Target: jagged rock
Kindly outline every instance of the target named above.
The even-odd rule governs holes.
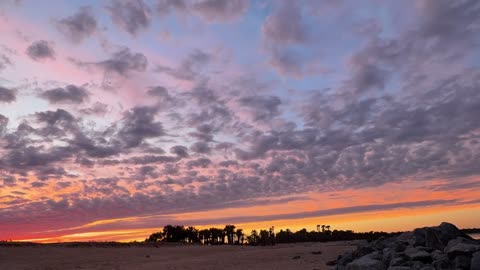
[[[383,256],[382,254],[382,261],[386,264],[388,265],[390,261],[391,261],[393,257],[393,253],[392,250],[388,248],[384,248],[382,252]]]
[[[402,257],[396,257],[398,258],[394,258],[391,260],[389,265],[392,266],[401,266],[405,261],[406,260]]]
[[[414,246],[425,246],[426,237],[426,233],[425,232],[426,228],[418,228],[413,231],[414,237]]]
[[[421,269],[427,266],[423,263],[419,261],[408,261],[402,266],[408,266],[412,268],[413,269]]]
[[[356,250],[339,257],[337,261],[337,269],[342,270],[371,269],[405,270],[410,269],[417,270],[480,270],[480,242],[473,239],[459,230],[455,225],[448,223],[443,223],[435,227],[426,227],[416,229],[412,232],[403,233],[395,237],[387,238],[381,238],[369,244],[360,247]]]
[[[371,253],[370,253],[364,256],[367,256],[371,258],[372,259],[377,260],[381,260],[383,259],[383,255],[381,251],[375,251]]]
[[[376,251],[373,247],[369,246],[363,246],[361,247],[360,247],[356,250],[352,254],[355,259],[358,258],[362,257],[375,251]]]
[[[403,233],[398,236],[397,236],[396,240],[401,243],[405,244],[405,246],[412,245],[414,245],[415,241],[414,233],[412,232],[406,232],[404,233]]]
[[[433,260],[435,261],[444,259],[448,259],[446,254],[445,254],[441,251],[439,250],[435,250],[430,254]]]
[[[386,268],[382,261],[373,259],[369,256],[367,255],[353,261],[348,264],[347,265],[345,269],[348,270],[385,270]]]
[[[472,239],[471,237],[466,234],[462,232],[454,225],[450,223],[444,222],[442,222],[439,227],[438,232],[438,236],[441,241],[446,245],[449,241],[458,237],[464,237],[462,238]]]
[[[381,236],[381,237],[373,242],[372,241],[372,245],[375,249],[379,250],[383,250],[382,249],[386,248],[386,240],[388,239],[383,236]]]
[[[471,239],[469,236],[462,232],[454,225],[449,223],[443,222],[438,226],[434,227],[430,227],[418,228],[413,231],[414,241],[414,246],[423,246],[441,250],[442,249],[447,245],[450,240],[460,237]]]
[[[480,270],[480,252],[473,253],[470,265],[470,270]]]
[[[392,246],[392,249],[396,252],[403,252],[407,247],[408,246],[406,242],[398,242],[396,240]]]
[[[445,246],[439,239],[437,235],[436,231],[431,228],[426,228],[425,231],[425,246],[434,250],[442,250],[446,247]]]
[[[339,266],[344,266],[351,262],[355,259],[353,256],[353,252],[348,252],[344,254],[339,256],[337,259],[337,269],[338,267]]]
[[[451,264],[449,260],[447,255],[442,252],[438,250],[433,251],[431,254],[433,261],[432,265],[438,270],[444,270],[451,269]]]
[[[474,253],[478,251],[480,251],[480,243],[474,240],[461,237],[459,237],[450,241],[446,247],[444,251],[444,252],[448,254],[449,258],[454,258],[457,256],[466,255],[464,256],[469,256]]]
[[[428,263],[432,261],[432,258],[428,252],[414,247],[408,247],[405,251],[405,253],[408,257],[410,260],[423,262]]]
[[[436,268],[434,269],[441,270],[447,270],[451,269],[452,265],[448,259],[448,257],[444,257],[444,258],[436,260],[431,264]]]
[[[471,261],[469,257],[465,255],[458,255],[460,256],[456,256],[454,260],[455,269],[469,270],[470,268],[470,261]]]

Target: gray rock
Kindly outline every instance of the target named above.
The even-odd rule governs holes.
[[[449,223],[443,222],[438,226],[434,227],[430,227],[418,228],[413,231],[414,246],[424,246],[429,247],[435,249],[441,249],[447,245],[450,240],[460,237],[470,239],[472,238],[462,232],[454,225]]]
[[[344,266],[353,261],[354,260],[353,253],[353,252],[348,252],[342,255],[337,258],[337,265],[340,266]]]
[[[425,231],[425,246],[434,250],[442,250],[446,247],[445,246],[439,239],[435,230],[431,228],[426,228]]]
[[[373,242],[372,243],[371,245],[376,249],[379,250],[381,250],[387,247],[387,242],[385,237],[383,236],[381,236],[381,237]]]
[[[444,270],[451,269],[452,263],[451,264],[447,256],[445,255],[446,256],[433,260],[435,261],[431,264],[436,268],[434,269],[440,270]]]
[[[348,270],[385,270],[386,268],[382,261],[373,259],[368,256],[364,256],[348,264],[347,265],[345,269]]]
[[[414,246],[425,246],[426,238],[426,234],[425,232],[426,228],[418,228],[413,231],[414,241]]]
[[[477,252],[472,255],[470,266],[470,270],[480,270],[480,252]]]
[[[432,259],[435,261],[444,259],[448,259],[446,254],[441,251],[437,250],[434,250],[436,251],[431,252]]]
[[[480,251],[480,244],[476,241],[474,240],[461,237],[456,238],[450,241],[449,242],[444,251],[444,252],[448,254],[449,258],[454,258],[457,256],[463,256],[461,255],[469,256],[474,253],[478,251]]]
[[[384,248],[382,252],[383,253],[382,260],[387,266],[392,259],[393,257],[393,252],[388,248]]]
[[[408,266],[413,268],[414,269],[421,269],[425,267],[426,265],[423,263],[419,261],[409,261],[405,263],[404,266]]]
[[[405,251],[405,253],[410,260],[423,262],[428,263],[432,261],[432,257],[430,255],[427,251],[421,250],[417,248],[412,247],[408,247]]]
[[[389,265],[392,266],[401,266],[405,261],[405,259],[401,257],[396,257],[398,258],[394,258],[391,260]]]
[[[378,251],[373,251],[375,252],[370,253],[364,256],[367,256],[372,259],[377,260],[382,260],[383,258],[382,252]]]
[[[406,247],[407,246],[410,245],[414,245],[415,241],[414,233],[412,232],[406,232],[404,233],[403,233],[398,236],[397,235],[396,241],[401,242],[399,243],[404,243]]]
[[[456,256],[454,260],[455,269],[469,270],[470,268],[470,259],[469,257],[464,255],[459,255],[461,256]]]
[[[440,238],[443,242],[447,242],[454,238],[461,237],[472,239],[471,237],[462,232],[454,225],[450,223],[446,222],[442,222],[438,227],[439,228]],[[448,240],[448,241],[445,240],[449,239]]]
[[[408,244],[405,242],[400,242],[402,241],[398,242],[396,240],[392,246],[392,249],[396,252],[402,252],[407,248]]]
[[[356,259],[362,257],[375,251],[376,251],[373,247],[369,246],[362,246],[356,249],[352,254],[355,260]]]
[[[369,244],[360,247],[356,250],[339,257],[337,261],[337,269],[342,270],[372,269],[405,270],[409,269],[420,270],[480,270],[480,241],[476,241],[459,230],[455,225],[448,223],[443,223],[435,227],[426,227],[416,229],[412,232],[403,233],[395,237],[387,238],[381,238]]]

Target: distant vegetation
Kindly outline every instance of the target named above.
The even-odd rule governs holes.
[[[227,225],[223,228],[213,228],[200,230],[191,226],[187,227],[180,225],[166,225],[161,232],[157,232],[152,234],[142,242],[132,241],[134,242],[124,243],[109,241],[99,242],[95,241],[81,242],[69,242],[44,244],[31,242],[24,242],[8,240],[0,240],[0,246],[8,246],[12,247],[48,245],[66,247],[123,247],[146,246],[157,246],[161,243],[173,243],[215,245],[229,244],[232,245],[273,245],[277,243],[320,242],[335,241],[362,240],[372,241],[381,237],[385,237],[398,235],[402,232],[389,233],[385,232],[355,232],[351,230],[331,230],[330,225],[317,225],[316,230],[307,231],[305,228],[295,232],[288,229],[280,231],[276,233],[273,226],[267,230],[252,230],[249,235],[245,235],[244,230],[233,225]],[[480,228],[471,228],[467,229],[461,229],[461,231],[467,234],[480,234]]]
[[[166,225],[162,231],[151,234],[145,241],[148,243],[165,242],[188,243],[193,243],[209,245],[229,244],[231,245],[235,244],[262,245],[273,245],[277,243],[317,242],[355,240],[361,239],[370,241],[375,240],[383,236],[392,236],[400,233],[372,232],[374,231],[357,233],[351,230],[331,230],[330,225],[317,225],[316,230],[308,231],[304,229],[294,232],[288,229],[280,231],[276,233],[273,226],[267,230],[252,230],[247,237],[243,230],[233,225],[227,225],[223,228],[213,228],[200,230],[192,226],[186,227],[179,225]]]
[[[467,234],[480,234],[480,228],[467,228],[465,229],[461,229],[461,231]]]

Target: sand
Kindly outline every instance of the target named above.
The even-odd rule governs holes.
[[[29,269],[41,270],[96,269],[121,269],[136,270],[163,269],[167,270],[202,269],[236,269],[240,270],[273,269],[285,270],[290,269],[298,270],[303,269],[332,269],[324,263],[335,259],[340,254],[356,248],[356,242],[332,242],[328,243],[312,243],[282,244],[265,247],[237,246],[201,246],[179,245],[163,245],[159,247],[119,247],[115,248],[95,247],[60,247],[50,246],[28,247],[0,247],[0,270],[12,270]]]

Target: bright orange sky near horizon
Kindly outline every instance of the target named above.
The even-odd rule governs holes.
[[[315,230],[317,225],[330,225],[332,229],[350,229],[356,231],[401,231],[448,221],[462,228],[480,227],[480,32],[479,1],[407,0],[403,1],[231,0],[51,0],[47,6],[40,1],[0,0],[0,239],[44,242],[69,241],[123,241],[142,240],[167,224],[206,227],[234,224],[247,232],[268,227]]]
[[[415,190],[404,190],[405,186],[415,184],[408,181],[402,184],[390,184],[377,188],[364,188],[361,193],[350,190],[344,191],[341,197],[338,193],[314,194],[305,194],[308,199],[272,205],[225,209],[172,215],[169,224],[190,226],[194,226],[198,228],[223,227],[227,224],[234,224],[238,228],[242,228],[248,235],[252,229],[260,230],[275,226],[276,231],[288,229],[295,231],[304,228],[315,231],[318,224],[330,225],[332,229],[347,230],[353,230],[358,232],[373,231],[384,231],[391,232],[411,230],[418,227],[438,225],[442,222],[450,222],[461,228],[476,228],[480,222],[480,203],[477,198],[480,194],[474,191],[463,190],[456,192],[436,192]],[[152,226],[158,220],[163,220],[164,216],[149,216],[137,217],[133,216],[116,219],[98,220],[81,226],[50,231],[36,232],[17,240],[49,243],[54,242],[85,241],[142,241],[154,232],[161,231],[162,225]],[[382,206],[383,198],[379,200],[377,194],[384,194],[390,192],[389,197],[395,198],[385,210],[375,210],[378,206]],[[439,205],[431,204],[436,198],[453,202]],[[376,207],[361,209],[349,209],[350,205]],[[465,200],[466,204],[456,202],[460,195]],[[330,207],[317,207],[320,200]],[[398,199],[398,203],[413,202],[409,205],[395,205]],[[239,217],[250,217],[238,222],[231,222],[239,219]],[[414,204],[416,202],[427,202],[425,206]],[[249,219],[260,221],[252,222],[244,221]],[[330,213],[321,211],[335,209]],[[215,222],[220,219],[225,222]],[[420,201],[414,198],[423,198]]]

